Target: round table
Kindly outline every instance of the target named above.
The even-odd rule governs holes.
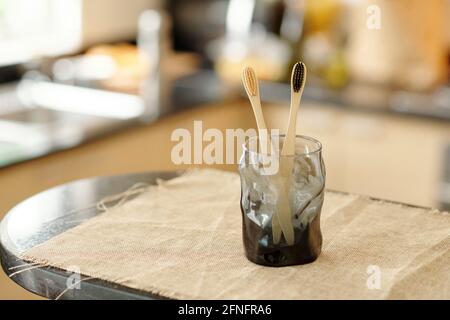
[[[68,281],[72,273],[65,270],[49,267],[30,268],[30,269],[13,275],[16,271],[28,269],[27,263],[19,258],[23,252],[101,213],[93,204],[108,196],[125,191],[135,184],[141,182],[155,184],[157,179],[170,179],[178,176],[180,172],[147,172],[105,177],[98,177],[80,180],[55,187],[32,196],[11,209],[0,224],[0,256],[2,268],[11,279],[24,288],[41,296],[53,299],[57,298],[66,299],[158,299],[163,297],[97,279],[91,279],[83,281],[78,290],[66,290]]]

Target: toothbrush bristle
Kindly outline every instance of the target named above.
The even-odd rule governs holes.
[[[303,88],[305,84],[306,72],[306,67],[303,62],[299,62],[294,65],[292,73],[292,86],[293,90],[297,93],[298,92]]]
[[[256,96],[257,94],[257,80],[255,71],[251,68],[250,67],[246,67],[243,71],[243,78],[244,86],[247,92],[250,96]]]

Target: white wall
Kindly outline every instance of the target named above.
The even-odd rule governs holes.
[[[82,16],[83,21],[82,25],[83,31],[83,46],[88,46],[95,43],[104,42],[112,42],[124,40],[135,37],[137,29],[137,23],[139,14],[144,10],[150,8],[158,8],[164,0],[83,0]]]

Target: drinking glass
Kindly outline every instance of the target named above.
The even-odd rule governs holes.
[[[259,137],[249,137],[244,143],[242,156],[239,163],[239,170],[241,181],[241,197],[240,202],[243,221],[243,239],[246,255],[249,260],[255,263],[268,266],[283,266],[310,263],[317,259],[321,251],[322,241],[322,235],[320,225],[320,215],[324,197],[325,177],[325,168],[322,156],[322,147],[320,142],[310,137],[299,135],[295,136],[295,155],[283,156],[275,150],[281,150],[285,136],[279,135],[271,137],[272,145],[278,147],[273,149],[271,154],[258,152]],[[291,238],[286,237],[284,230],[290,231]],[[280,220],[281,214],[285,218],[284,223]]]

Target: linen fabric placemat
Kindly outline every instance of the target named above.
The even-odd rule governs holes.
[[[322,253],[313,264],[276,268],[257,266],[246,259],[242,242],[239,176],[234,173],[212,170],[194,170],[174,179],[150,187],[136,198],[103,213],[25,252],[23,258],[29,261],[64,269],[77,265],[83,274],[171,298],[192,299],[444,299],[450,299],[450,217],[448,213],[375,200],[360,196],[333,192],[326,193],[321,222],[324,239]]]

